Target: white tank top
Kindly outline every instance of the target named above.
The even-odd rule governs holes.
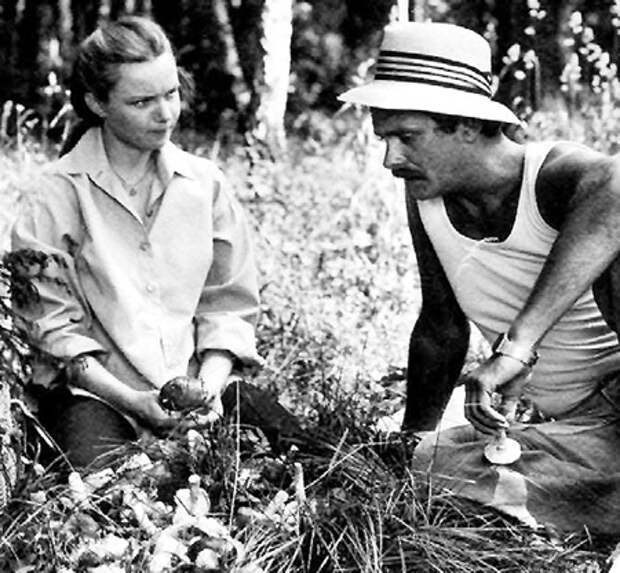
[[[489,342],[493,342],[499,334],[506,331],[528,297],[558,233],[544,221],[538,208],[535,192],[535,183],[540,168],[554,142],[529,143],[526,147],[523,179],[515,221],[510,234],[503,243],[493,238],[474,240],[459,233],[451,224],[442,197],[418,202],[422,222],[450,282],[458,302],[466,315],[479,329]],[[525,393],[543,413],[553,417],[564,413],[589,396],[607,374],[620,369],[620,349],[617,336],[606,324],[589,289],[544,337],[539,348],[540,359],[534,368]]]

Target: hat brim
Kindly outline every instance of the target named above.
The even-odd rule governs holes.
[[[455,89],[422,84],[415,84],[396,81],[382,80],[374,80],[368,84],[348,90],[340,95],[338,99],[345,102],[359,104],[381,109],[392,110],[417,111],[459,116],[519,125],[522,123],[509,108],[484,96]]]

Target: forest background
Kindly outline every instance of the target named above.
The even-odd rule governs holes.
[[[77,44],[101,21],[125,13],[148,14],[161,23],[173,40],[180,65],[190,72],[195,84],[193,97],[186,100],[176,140],[190,150],[216,160],[229,175],[255,229],[262,296],[259,341],[266,365],[252,379],[275,393],[303,422],[307,441],[296,451],[274,454],[260,435],[248,435],[231,423],[206,432],[207,439],[198,453],[182,434],[127,450],[128,461],[143,453],[138,470],[114,467],[114,479],[89,486],[85,501],[50,468],[40,468],[34,453],[23,451],[22,478],[0,517],[0,571],[155,571],[155,556],[168,536],[175,513],[174,492],[196,473],[211,497],[211,515],[224,530],[194,523],[175,539],[167,570],[200,572],[199,548],[212,550],[217,571],[295,571],[598,572],[607,570],[614,540],[525,529],[512,520],[439,491],[407,470],[408,443],[386,442],[377,430],[377,421],[397,414],[403,403],[407,344],[420,303],[418,277],[407,228],[401,186],[381,167],[382,145],[374,138],[366,109],[340,105],[336,95],[369,77],[385,23],[400,19],[444,21],[465,25],[485,35],[492,45],[496,96],[525,119],[519,138],[571,138],[608,152],[617,151],[620,117],[617,109],[620,2],[567,0],[400,0],[0,0],[0,238],[6,247],[6,234],[25,187],[35,171],[54,156],[74,119],[69,101],[71,63]],[[15,378],[14,361],[1,352],[0,369],[17,405],[28,366]],[[469,366],[486,350],[483,343],[472,341]],[[0,266],[0,282],[8,277]]]

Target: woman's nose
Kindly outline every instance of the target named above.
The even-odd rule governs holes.
[[[171,106],[166,100],[157,101],[157,105],[155,111],[155,115],[157,120],[161,122],[166,122],[170,120],[173,116]]]

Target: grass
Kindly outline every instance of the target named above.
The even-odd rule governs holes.
[[[368,136],[367,123],[359,128],[341,118],[315,120],[302,137],[292,137],[287,155],[274,162],[261,157],[256,150],[237,147],[215,157],[228,175],[254,227],[262,288],[262,314],[258,330],[260,350],[267,362],[255,381],[274,390],[283,402],[304,420],[307,440],[281,457],[272,454],[261,435],[230,423],[207,431],[198,449],[191,449],[183,433],[129,447],[125,459],[146,452],[151,465],[141,471],[117,469],[114,480],[96,489],[85,506],[77,506],[57,473],[31,468],[17,496],[0,518],[0,561],[9,571],[87,571],[105,565],[108,571],[146,571],[157,544],[129,502],[136,496],[158,535],[171,523],[174,512],[174,492],[185,485],[189,473],[197,473],[210,494],[213,514],[242,548],[220,551],[220,570],[239,572],[459,572],[602,572],[608,547],[583,535],[557,540],[543,533],[534,533],[495,512],[429,487],[422,476],[412,474],[405,464],[412,445],[397,440],[390,444],[380,440],[373,428],[378,417],[390,413],[402,403],[404,370],[409,334],[420,305],[418,279],[405,218],[402,188],[381,166],[382,146]],[[7,226],[22,187],[45,158],[36,148],[7,149],[0,156],[0,197]],[[87,548],[112,535],[130,541],[120,557],[93,555]],[[535,117],[532,126],[537,138],[557,135],[561,111]],[[182,543],[191,553],[210,536],[195,526],[187,527]],[[179,559],[173,571],[196,571],[191,558]],[[213,155],[217,147],[193,144],[198,153]]]

